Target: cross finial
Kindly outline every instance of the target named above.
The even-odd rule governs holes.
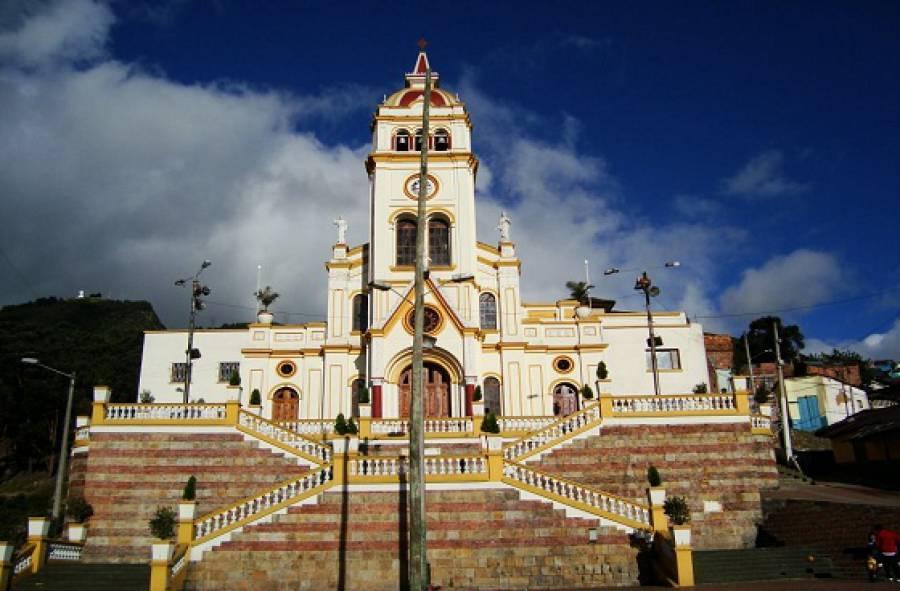
[[[428,43],[424,38],[420,38],[420,39],[417,43],[417,44],[421,51],[424,51]]]

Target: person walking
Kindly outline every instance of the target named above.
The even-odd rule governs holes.
[[[897,553],[900,536],[896,532],[889,530],[879,524],[874,527],[875,546],[881,559],[885,573],[889,581],[900,581],[900,569],[898,569]]]

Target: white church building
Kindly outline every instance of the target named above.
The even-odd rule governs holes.
[[[425,330],[435,341],[426,351],[426,415],[433,417],[471,417],[475,388],[480,385],[485,409],[502,416],[550,416],[572,412],[584,403],[577,393],[587,384],[597,393],[654,395],[646,312],[583,307],[576,301],[522,302],[520,287],[523,263],[517,256],[512,220],[501,215],[497,239],[481,243],[476,235],[475,188],[479,162],[472,148],[472,124],[466,108],[457,95],[440,88],[437,73],[431,98],[427,219],[416,219],[425,71],[429,60],[423,50],[403,86],[378,105],[372,121],[372,147],[365,166],[370,194],[359,196],[359,207],[368,207],[368,243],[352,246],[345,243],[346,224],[338,219],[338,238],[327,263],[327,316],[322,322],[282,325],[260,322],[238,330],[196,330],[193,344],[203,355],[192,363],[191,400],[211,403],[238,399],[246,406],[253,391],[259,390],[262,416],[278,420],[326,419],[357,414],[357,395],[362,385],[369,389],[372,417],[404,418],[409,410],[415,237],[420,228],[426,232],[428,267]],[[680,312],[653,312],[653,329],[662,342],[656,352],[661,394],[687,393],[709,380],[702,328]],[[156,402],[182,402],[185,373],[186,330],[148,331],[145,336],[139,390],[150,392]],[[609,372],[605,380],[596,376],[601,361]],[[228,385],[233,371],[240,375],[241,386]],[[576,261],[583,253],[571,253]]]

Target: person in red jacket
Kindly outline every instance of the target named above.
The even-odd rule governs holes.
[[[881,524],[874,526],[874,538],[875,546],[881,558],[888,581],[900,580],[900,570],[898,570],[897,554],[900,537],[896,532],[883,528]]]

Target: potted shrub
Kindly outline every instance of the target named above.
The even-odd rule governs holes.
[[[258,313],[258,321],[263,324],[271,324],[273,320],[274,316],[267,308],[278,298],[280,294],[272,290],[271,286],[267,286],[263,289],[259,289],[254,295],[262,308]]]
[[[371,406],[370,395],[368,387],[362,384],[357,391],[357,397],[359,413],[360,418],[371,418]]]
[[[482,390],[480,385],[476,385],[473,392],[472,401],[472,408],[473,416],[484,416],[484,404]]]
[[[154,402],[156,398],[152,394],[150,390],[144,388],[139,395],[139,402],[143,404],[150,404]]]
[[[85,522],[93,515],[93,508],[82,496],[78,495],[68,499],[66,503],[66,513],[70,520],[67,526],[67,536],[70,541],[77,542],[81,542],[85,540],[86,528]]]
[[[708,393],[708,387],[706,383],[697,383],[693,388],[693,393],[698,394],[704,394]]]
[[[235,387],[241,385],[241,380],[239,372],[237,370],[233,370],[229,377],[229,386],[233,386]]]
[[[647,472],[647,478],[649,486],[648,493],[651,506],[659,506],[664,504],[665,500],[665,488],[662,487],[662,480],[658,470],[654,465],[649,465]]]
[[[591,389],[589,385],[585,384],[581,389],[581,393],[582,397],[586,400],[590,400],[594,398],[594,393],[592,389]]]
[[[254,388],[250,394],[249,403],[249,411],[255,414],[259,415],[261,411],[261,394],[259,389]]]
[[[663,505],[664,513],[668,516],[673,536],[676,546],[689,546],[691,539],[691,532],[690,527],[686,525],[690,520],[690,510],[684,497],[678,496],[674,496],[666,499]]]
[[[485,433],[494,434],[500,434],[500,427],[495,414],[492,412],[488,412],[484,417],[481,426],[481,431]]]
[[[192,521],[196,515],[196,487],[197,481],[195,476],[191,475],[187,481],[182,493],[182,500],[179,504],[178,517],[180,521]]]
[[[176,520],[176,512],[170,507],[158,507],[153,516],[148,523],[151,535],[159,541],[152,544],[152,559],[155,561],[170,561],[174,550],[174,544],[171,539],[175,536]]]
[[[567,281],[566,286],[570,291],[570,298],[579,302],[579,304],[575,309],[575,314],[578,319],[585,319],[590,315],[591,307],[589,292],[594,286],[582,281],[577,282],[573,281]]]

